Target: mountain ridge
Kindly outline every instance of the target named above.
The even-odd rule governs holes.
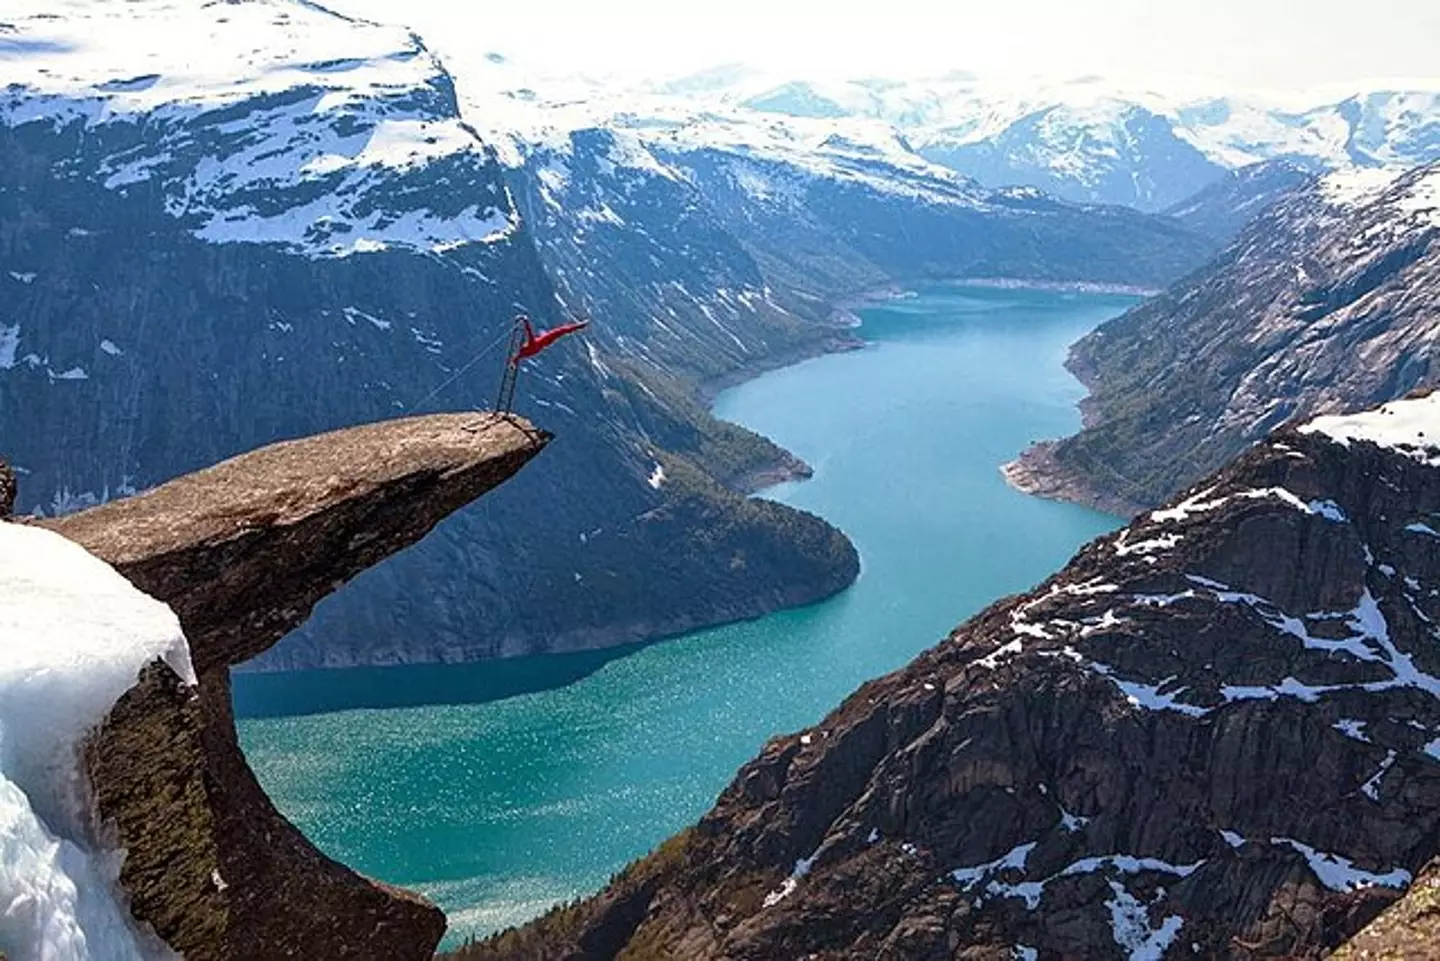
[[[1403,173],[1331,174],[1272,206],[1210,265],[1083,339],[1072,350],[1068,365],[1092,391],[1081,406],[1086,428],[1077,436],[1032,447],[1006,473],[1022,489],[1133,514],[1195,481],[1284,420],[1368,407],[1435,384],[1440,375],[1432,357],[1440,320],[1429,298],[1440,278],[1440,166],[1434,163]]]

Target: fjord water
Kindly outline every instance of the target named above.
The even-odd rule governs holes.
[[[594,891],[615,871],[703,813],[733,774],[769,736],[814,724],[862,681],[901,666],[988,602],[1033,585],[1066,561],[1079,545],[1119,523],[1104,514],[1020,495],[1006,486],[997,469],[1034,439],[1059,436],[1079,427],[1075,404],[1084,391],[1062,367],[1067,345],[1134,301],[1119,296],[939,287],[861,310],[867,349],[812,360],[753,380],[720,396],[716,413],[773,437],[815,467],[814,479],[773,489],[765,494],[819,514],[846,530],[860,550],[864,572],[853,589],[828,602],[641,648],[490,664],[236,677],[236,701],[244,750],[275,804],[325,851],[368,875],[420,890],[447,910],[454,940],[526,920],[554,902]],[[378,709],[333,709],[355,703],[393,705]]]

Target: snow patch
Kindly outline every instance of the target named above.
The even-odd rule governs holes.
[[[1092,662],[1089,666],[1091,670],[1105,677],[1117,686],[1130,705],[1145,710],[1168,710],[1194,717],[1203,716],[1209,712],[1208,708],[1183,702],[1178,697],[1187,689],[1183,687],[1167,692],[1160,692],[1174,678],[1167,678],[1155,684],[1133,681],[1117,676],[1113,668],[1098,662]]]
[[[1181,535],[1172,533],[1163,534],[1153,538],[1131,544],[1127,542],[1128,529],[1120,534],[1114,543],[1115,552],[1117,556],[1148,555],[1153,553],[1172,549],[1180,543],[1183,539]]]
[[[988,670],[993,670],[997,668],[1001,660],[1020,654],[1023,650],[1023,642],[1018,638],[1001,646],[990,654],[978,659],[973,663]]]
[[[1380,799],[1379,794],[1379,785],[1385,775],[1393,765],[1397,756],[1395,750],[1389,750],[1386,757],[1381,763],[1376,773],[1363,784],[1359,790],[1371,800],[1378,803]]]
[[[15,365],[21,329],[19,324],[11,325],[0,324],[0,370],[12,369]]]
[[[1409,871],[1397,868],[1383,874],[1365,871],[1354,867],[1353,862],[1343,856],[1319,851],[1305,843],[1286,837],[1271,837],[1271,844],[1289,846],[1304,856],[1315,875],[1327,888],[1339,892],[1346,892],[1370,887],[1379,886],[1402,889],[1410,883],[1412,876]]]
[[[348,322],[353,325],[357,319],[363,319],[379,330],[386,331],[392,329],[393,325],[390,321],[385,320],[352,306],[346,306],[342,311]]]
[[[799,882],[810,872],[817,855],[813,854],[808,858],[798,859],[793,866],[790,876],[785,879],[780,888],[768,893],[763,901],[763,908],[769,908],[788,897],[796,888]]]
[[[1432,226],[1440,226],[1440,170],[1432,170],[1409,187],[1409,193],[1393,201],[1393,207],[1403,212],[1424,215]]]
[[[34,527],[0,523],[0,663],[0,906],[0,944],[18,961],[132,961],[175,957],[169,951],[133,930],[117,886],[123,853],[105,849],[92,833],[93,815],[80,751],[83,740],[134,683],[144,665],[161,658],[190,685],[196,681],[178,621],[168,607],[142,594],[110,567],[58,534]]]
[[[1346,718],[1342,718],[1334,723],[1332,727],[1348,737],[1366,743],[1371,743],[1370,739],[1364,734],[1365,721]]]
[[[1352,167],[1325,175],[1320,182],[1320,190],[1323,197],[1332,204],[1342,207],[1352,207],[1359,206],[1377,197],[1396,180],[1403,171],[1399,169]]]
[[[1440,466],[1440,390],[1425,397],[1393,401],[1373,410],[1357,414],[1328,416],[1317,418],[1299,428],[1302,433],[1322,435],[1343,446],[1347,446],[1353,441],[1362,441],[1399,452],[1428,466]]]
[[[977,865],[951,870],[951,876],[967,892],[991,874],[1003,870],[1024,870],[1028,861],[1029,856],[1038,843],[1033,841],[1018,845],[997,859]]]
[[[1076,815],[1070,812],[1062,806],[1060,809],[1061,817],[1061,825],[1064,830],[1071,833],[1081,830],[1091,819],[1088,817]]]
[[[1161,961],[1183,925],[1183,919],[1177,915],[1167,916],[1158,927],[1151,927],[1148,910],[1121,883],[1111,880],[1109,884],[1114,897],[1104,903],[1110,909],[1112,933],[1115,943],[1127,952],[1128,961]]]
[[[1149,518],[1156,523],[1165,523],[1182,521],[1197,513],[1204,513],[1222,505],[1227,499],[1223,497],[1209,500],[1205,499],[1216,489],[1212,486],[1186,498],[1173,507],[1151,511]]]

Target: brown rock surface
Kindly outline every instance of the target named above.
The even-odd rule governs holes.
[[[1440,861],[1430,863],[1404,897],[1381,915],[1331,956],[1332,961],[1419,961],[1440,956]]]
[[[1320,958],[1393,903],[1440,848],[1440,544],[1425,524],[1440,514],[1440,467],[1359,441],[1344,447],[1318,435],[1279,432],[1174,503],[1086,546],[1064,570],[1026,595],[997,602],[900,672],[867,683],[811,731],[775,739],[744,768],[699,825],[628,870],[598,896],[463,952],[466,961],[661,959],[692,961],[939,961],[943,959]]]
[[[510,477],[543,448],[549,437],[522,420],[486,414],[450,414],[382,422],[269,446],[124,500],[40,524],[78,542],[176,611],[186,632],[200,682],[196,691],[158,661],[118,703],[88,748],[87,759],[100,817],[127,855],[121,876],[136,914],[190,961],[263,961],[298,958],[403,961],[430,957],[445,928],[443,914],[419,897],[366,879],[322,855],[276,810],[258,785],[239,748],[230,707],[228,667],[260,652],[306,618],[314,604],[353,576],[423,537],[436,523]]]

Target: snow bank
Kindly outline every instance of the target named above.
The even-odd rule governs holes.
[[[1396,401],[1382,405],[1377,409],[1352,415],[1340,415],[1320,417],[1299,428],[1302,433],[1319,433],[1342,445],[1348,445],[1352,441],[1365,441],[1387,448],[1394,449],[1432,466],[1440,466],[1440,390],[1426,397]]]
[[[0,949],[13,961],[131,961],[174,957],[151,937],[135,934],[116,887],[123,854],[105,850],[96,842],[80,754],[81,743],[150,662],[161,657],[189,684],[196,680],[179,623],[169,608],[141,593],[107,565],[59,535],[37,528],[0,522]]]

